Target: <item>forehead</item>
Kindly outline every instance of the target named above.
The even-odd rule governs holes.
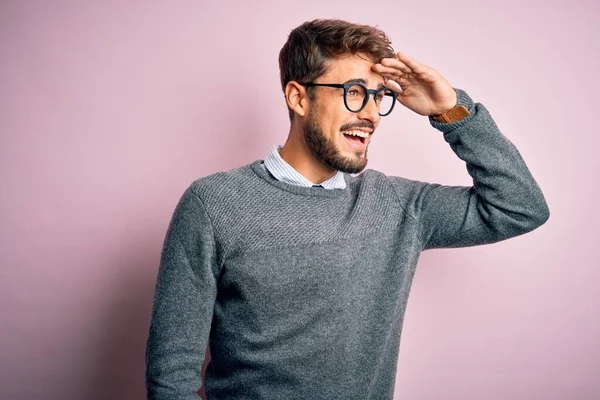
[[[352,79],[364,79],[369,87],[375,87],[384,82],[383,76],[371,70],[371,68],[375,63],[368,59],[368,57],[364,55],[350,55],[340,59],[330,60],[327,72],[322,76],[324,82],[326,78],[328,83],[343,83]]]

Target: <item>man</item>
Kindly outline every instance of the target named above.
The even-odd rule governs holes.
[[[500,132],[486,108],[469,97],[465,91],[453,88],[438,72],[399,52],[396,56],[385,34],[374,28],[336,20],[308,21],[292,31],[280,54],[281,81],[290,115],[291,129],[284,147],[275,146],[266,159],[199,179],[191,184],[177,205],[166,236],[161,259],[147,348],[147,390],[149,399],[197,399],[206,345],[210,345],[211,359],[206,371],[207,399],[392,399],[400,336],[407,299],[420,252],[427,249],[471,246],[496,242],[531,231],[548,220],[549,211],[541,191],[514,145]],[[473,177],[473,187],[444,186],[391,176],[369,169],[354,177],[367,166],[367,148],[383,116],[388,115],[396,102],[425,117],[438,129]]]

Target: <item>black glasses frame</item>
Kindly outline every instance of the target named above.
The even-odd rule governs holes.
[[[390,91],[383,94],[385,95],[393,97],[392,105],[387,113],[383,114],[379,113],[380,116],[386,116],[390,114],[394,108],[397,99],[398,93],[389,88],[385,87],[376,90],[374,89],[369,89],[361,83],[330,84],[326,83],[320,83],[309,82],[305,83],[300,83],[301,85],[306,86],[321,86],[337,88],[344,88],[344,103],[346,108],[351,112],[357,113],[363,110],[366,106],[370,98],[370,94],[373,94],[373,99],[377,105],[376,99],[381,91]],[[350,109],[347,103],[347,95],[348,89],[353,86],[358,86],[362,87],[365,91],[366,95],[363,101],[363,103],[360,109],[356,111]]]

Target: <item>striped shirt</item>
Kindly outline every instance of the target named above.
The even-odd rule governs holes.
[[[279,152],[283,147],[279,145],[274,145],[274,146],[262,165],[278,180],[287,183],[300,186],[309,187],[317,186],[310,181],[296,170],[280,156]],[[344,189],[346,185],[343,172],[337,171],[333,177],[319,184],[321,186],[326,189]]]

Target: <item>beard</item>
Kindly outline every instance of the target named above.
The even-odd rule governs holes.
[[[344,156],[340,150],[336,146],[334,142],[325,135],[316,120],[316,111],[311,107],[308,118],[303,128],[305,142],[312,155],[319,161],[331,168],[346,173],[353,174],[361,172],[366,166],[368,161],[367,156],[367,150],[364,151],[364,157],[362,151],[355,151],[355,157],[350,157]]]

